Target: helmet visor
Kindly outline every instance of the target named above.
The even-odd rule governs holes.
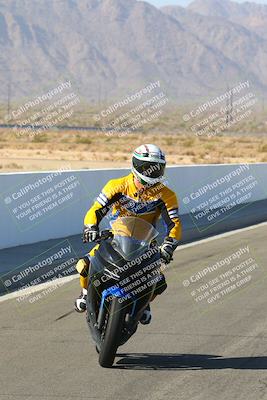
[[[154,162],[148,161],[143,161],[133,157],[133,166],[136,170],[139,173],[143,176],[149,178],[156,179],[160,178],[164,175],[165,167],[165,163]]]

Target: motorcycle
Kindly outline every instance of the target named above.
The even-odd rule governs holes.
[[[136,331],[141,317],[152,297],[157,284],[161,280],[160,268],[161,264],[159,248],[156,239],[158,232],[151,224],[142,219],[134,217],[121,217],[112,223],[112,229],[102,231],[98,240],[99,246],[91,260],[88,286],[86,319],[99,356],[99,364],[103,367],[112,367],[118,347],[126,343]]]

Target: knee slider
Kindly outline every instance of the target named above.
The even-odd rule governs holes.
[[[84,257],[78,261],[76,265],[76,269],[82,277],[86,278],[88,275],[89,268],[90,262],[88,258],[89,257]]]

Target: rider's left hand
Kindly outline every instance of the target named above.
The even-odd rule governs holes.
[[[178,242],[177,240],[173,238],[167,237],[164,241],[160,247],[160,251],[161,257],[166,264],[170,263],[172,261],[173,257],[173,253],[177,246],[178,246]]]

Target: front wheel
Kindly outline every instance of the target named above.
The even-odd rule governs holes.
[[[119,298],[113,297],[111,306],[107,314],[107,322],[105,332],[103,332],[103,338],[101,344],[99,355],[99,364],[103,367],[107,368],[112,366],[114,361],[115,357],[120,341],[126,313],[126,307],[119,302]]]

